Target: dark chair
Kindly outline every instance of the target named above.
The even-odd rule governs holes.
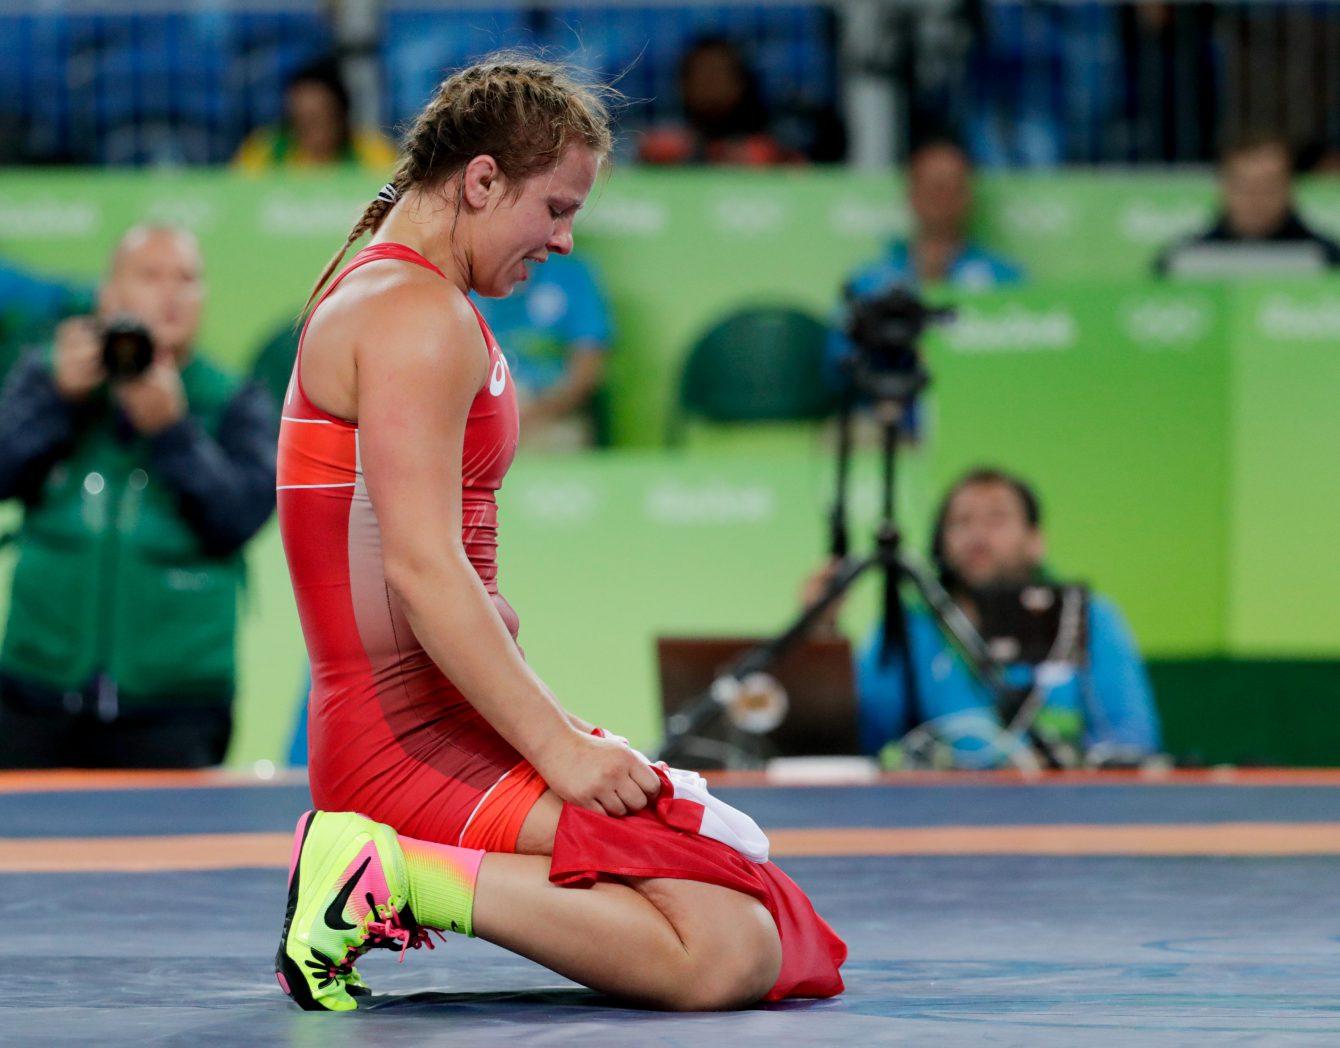
[[[825,377],[823,365],[828,329],[820,320],[791,306],[744,308],[717,322],[691,346],[680,379],[678,400],[670,425],[670,441],[675,444],[682,438],[684,422],[691,417],[717,423],[742,423],[817,420],[830,415],[836,406],[836,395]]]

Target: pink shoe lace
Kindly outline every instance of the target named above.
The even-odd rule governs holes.
[[[406,951],[411,948],[417,949],[425,945],[431,950],[436,947],[429,932],[436,934],[446,943],[446,937],[439,930],[426,928],[411,920],[412,926],[407,928],[393,905],[387,903],[389,914],[382,919],[369,921],[366,927],[368,938],[361,946],[357,952],[373,948],[395,949],[399,945],[399,963],[403,963]],[[370,894],[367,896],[371,913],[376,913],[377,909]]]

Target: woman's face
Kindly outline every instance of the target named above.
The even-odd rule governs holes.
[[[529,276],[528,265],[543,263],[551,253],[569,254],[573,245],[573,223],[576,213],[589,195],[597,173],[598,163],[592,151],[585,147],[572,146],[554,167],[531,177],[524,182],[519,194],[511,197],[504,193],[489,209],[473,257],[471,284],[480,294],[490,297],[504,297]]]

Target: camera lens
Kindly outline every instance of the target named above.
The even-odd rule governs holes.
[[[104,326],[102,348],[103,363],[110,378],[115,379],[135,378],[144,373],[152,363],[154,352],[152,337],[146,327],[133,317],[117,317]]]

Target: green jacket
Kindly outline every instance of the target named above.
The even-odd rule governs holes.
[[[154,475],[146,437],[117,435],[118,415],[103,392],[80,419],[72,448],[49,470],[39,492],[27,507],[19,534],[9,620],[0,654],[0,671],[57,690],[78,690],[101,672],[119,689],[121,708],[156,706],[155,698],[210,706],[230,702],[234,684],[238,592],[244,572],[241,554],[211,555],[181,513],[176,493]],[[211,436],[216,437],[225,410],[238,387],[236,380],[196,357],[182,369],[190,416]]]

